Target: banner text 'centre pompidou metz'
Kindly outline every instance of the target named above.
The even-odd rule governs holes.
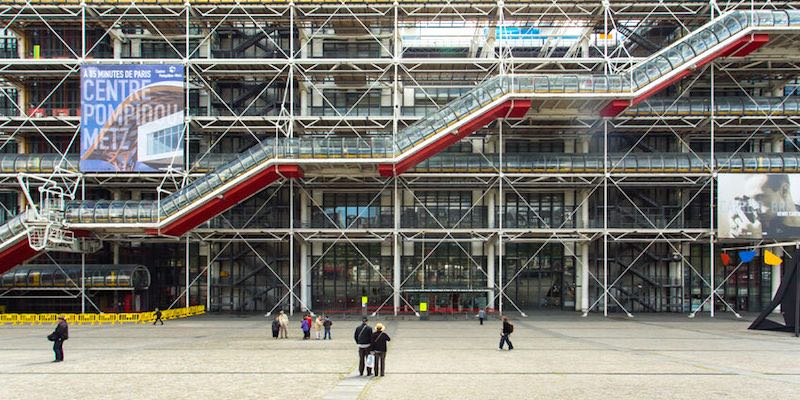
[[[80,170],[84,172],[149,172],[165,170],[169,167],[180,169],[183,163],[185,95],[184,88],[184,66],[176,64],[161,65],[86,65],[81,68],[81,147]]]

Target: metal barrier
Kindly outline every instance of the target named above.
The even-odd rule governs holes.
[[[72,314],[50,313],[35,314],[31,313],[4,313],[0,314],[0,325],[10,324],[15,326],[28,324],[32,325],[53,324],[58,323],[58,316],[64,316],[68,324],[75,325],[93,325],[134,323],[151,323],[155,321],[155,312],[142,312],[140,313],[110,313],[96,314],[92,313],[82,314]],[[180,319],[203,314],[205,313],[205,306],[200,305],[183,308],[170,309],[162,311],[162,320]]]
[[[88,324],[95,325],[98,321],[98,314],[79,314],[78,317],[78,323],[79,325]]]
[[[153,312],[143,312],[139,314],[139,323],[146,323],[155,321],[155,313]]]
[[[65,318],[66,322],[69,324],[78,324],[79,322],[79,318],[80,314],[62,314]]]
[[[19,314],[18,320],[16,325],[22,325],[27,324],[34,325],[38,323],[38,314]]]
[[[18,316],[19,315],[14,313],[8,314],[10,313],[3,313],[5,314],[0,314],[0,325],[10,324],[15,325],[17,324]]]
[[[117,320],[120,324],[127,323],[138,323],[141,315],[140,313],[119,313],[121,314],[117,314]]]
[[[38,324],[41,325],[45,323],[50,324],[56,323],[58,319],[57,319],[59,314],[53,313],[48,313],[44,314],[39,314],[38,319]]]

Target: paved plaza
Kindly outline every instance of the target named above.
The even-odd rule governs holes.
[[[497,351],[500,324],[494,319],[481,326],[474,320],[413,321],[373,318],[371,323],[384,322],[391,337],[385,378],[357,378],[356,350],[352,338],[357,321],[334,320],[333,341],[300,341],[299,316],[291,319],[290,340],[272,340],[267,319],[262,316],[209,315],[167,322],[165,326],[72,326],[65,347],[65,363],[52,363],[52,347],[45,337],[53,327],[0,327],[0,399],[361,399],[582,399],[629,399],[794,398],[800,389],[800,340],[783,333],[747,331],[748,322],[725,315],[714,320],[701,316],[692,320],[683,315],[638,315],[633,319],[595,315],[584,318],[572,313],[533,315],[524,319],[514,318],[513,351]]]

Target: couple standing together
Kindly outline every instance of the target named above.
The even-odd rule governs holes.
[[[365,367],[368,376],[372,375],[373,366],[375,371],[375,376],[384,376],[385,370],[385,360],[387,349],[387,342],[391,340],[389,336],[385,333],[383,324],[379,323],[375,325],[375,331],[369,326],[367,317],[363,317],[361,325],[355,329],[354,338],[359,350],[359,375],[363,376]],[[374,362],[370,363],[369,357],[372,356]]]

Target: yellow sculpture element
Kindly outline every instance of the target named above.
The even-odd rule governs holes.
[[[764,260],[765,264],[766,264],[774,266],[780,265],[782,263],[782,259],[773,253],[768,250],[764,250]]]

